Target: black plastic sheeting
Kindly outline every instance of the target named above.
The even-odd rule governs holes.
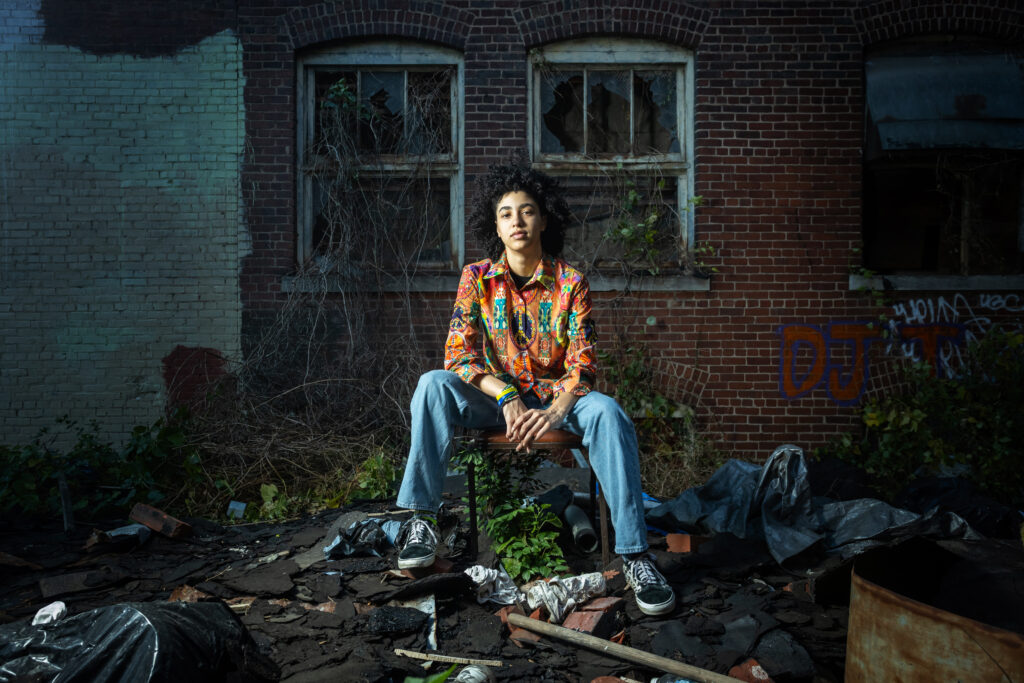
[[[909,535],[921,535],[949,538],[978,539],[979,535],[958,515],[933,509],[922,515],[870,498],[841,501],[813,495],[808,480],[808,472],[802,449],[792,444],[778,447],[762,467],[733,459],[724,464],[704,485],[687,490],[674,499],[648,511],[646,518],[649,524],[663,530],[679,530],[696,534],[730,533],[740,538],[764,540],[772,556],[780,564],[811,548],[838,553],[845,559],[878,545]]]
[[[261,654],[248,632],[226,604],[220,602],[168,603],[126,603],[104,607],[69,617],[48,625],[36,626],[28,622],[0,626],[0,681],[67,682],[131,681],[136,682],[276,681],[281,677],[276,665]]]

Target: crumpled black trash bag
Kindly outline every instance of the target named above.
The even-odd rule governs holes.
[[[36,627],[28,621],[0,626],[0,681],[67,682],[156,682],[275,681],[281,677],[277,666],[261,654],[251,636],[227,605],[221,602],[119,603],[69,617],[51,624]]]
[[[354,524],[347,529],[339,533],[331,543],[324,548],[325,558],[330,559],[339,559],[347,557],[381,557],[392,544],[386,532],[376,520],[368,519]]]
[[[915,512],[924,513],[934,508],[955,513],[966,520],[973,528],[991,538],[1014,538],[1020,523],[1017,511],[979,493],[971,482],[961,477],[949,477],[927,476],[914,479],[895,496],[894,503],[898,506]]]
[[[762,539],[777,562],[782,563],[817,544],[824,550],[838,552],[846,559],[901,535],[930,535],[948,538],[980,538],[960,516],[933,510],[923,516],[870,498],[842,501],[812,496],[802,449],[791,444],[777,447],[763,467],[736,460],[729,460],[702,486],[685,491],[674,499],[648,511],[646,519],[649,524],[662,529],[679,529],[690,533],[707,534],[727,532],[744,539]]]

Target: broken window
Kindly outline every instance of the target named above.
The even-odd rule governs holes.
[[[866,60],[867,102],[864,177],[864,261],[866,268],[883,273],[925,273],[959,275],[1024,273],[1024,50],[1014,47],[936,37],[930,40],[888,45],[870,50]]]
[[[315,261],[321,270],[350,275],[375,271],[413,271],[417,269],[451,269],[458,265],[461,249],[462,166],[459,160],[458,104],[461,100],[461,58],[450,50],[404,44],[374,43],[319,52],[304,57],[300,106],[300,191],[299,198],[300,262]]]
[[[536,166],[565,180],[579,225],[566,233],[566,254],[578,264],[600,268],[625,264],[654,272],[680,265],[692,240],[693,222],[688,208],[692,194],[692,54],[680,48],[642,40],[601,38],[567,41],[534,51],[531,56],[532,112],[532,154]]]

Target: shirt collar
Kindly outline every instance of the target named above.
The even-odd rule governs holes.
[[[555,285],[555,281],[556,263],[554,258],[545,254],[542,257],[533,275],[526,285],[535,281],[540,283],[544,287],[550,291],[554,291]],[[495,262],[484,276],[484,279],[503,276],[509,269],[504,251],[499,259]]]

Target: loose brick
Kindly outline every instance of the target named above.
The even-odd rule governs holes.
[[[609,638],[616,629],[618,623],[614,613],[595,611],[574,611],[565,618],[561,626],[567,628],[592,635],[599,638]]]
[[[728,673],[729,676],[748,683],[774,683],[766,671],[760,665],[756,660],[751,658],[742,663],[731,668]]]
[[[185,537],[192,533],[192,527],[188,524],[171,516],[164,512],[151,506],[138,502],[133,508],[129,516],[132,520],[144,525],[163,535],[173,538]]]
[[[667,548],[669,552],[678,553],[686,553],[695,552],[702,544],[708,540],[708,537],[688,534],[676,533],[666,535]]]

